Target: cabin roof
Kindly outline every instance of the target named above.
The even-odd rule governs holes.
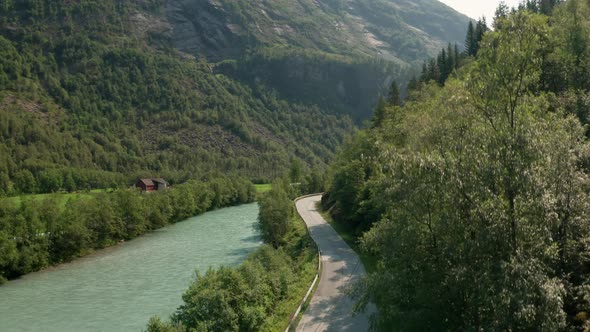
[[[147,186],[154,186],[154,183],[152,179],[141,179],[137,182],[140,182]]]

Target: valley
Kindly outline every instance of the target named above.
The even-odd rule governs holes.
[[[0,0],[0,284],[0,322],[13,330],[140,330],[159,332],[296,331],[587,331],[590,327],[590,91],[590,4],[587,0],[525,0],[513,9],[501,3],[493,17],[473,20],[435,0],[110,0],[100,1]]]
[[[320,1],[243,2],[203,0],[189,1],[111,1],[51,2],[43,0],[3,0],[0,9],[1,52],[0,99],[0,190],[5,196],[20,193],[45,193],[61,189],[97,189],[134,182],[136,178],[156,173],[175,184],[216,171],[227,172],[258,181],[268,181],[285,172],[296,159],[307,170],[325,168],[337,147],[359,124],[368,119],[377,100],[394,78],[402,84],[411,78],[412,68],[448,42],[462,42],[467,19],[439,4],[443,14],[433,16],[409,3]],[[46,175],[57,179],[57,185],[47,187],[41,183]],[[70,188],[63,185],[70,177],[75,180]],[[441,28],[448,25],[456,27],[449,30]]]

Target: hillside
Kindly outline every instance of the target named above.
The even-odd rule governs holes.
[[[590,325],[589,259],[590,229],[590,146],[588,124],[590,120],[590,6],[587,0],[531,1],[513,11],[499,12],[492,31],[486,32],[472,57],[448,78],[438,82],[429,77],[415,84],[404,105],[392,103],[380,109],[370,127],[362,131],[344,147],[333,164],[330,189],[322,201],[342,229],[354,235],[364,253],[376,260],[375,269],[357,290],[360,307],[374,302],[378,308],[372,320],[373,328],[384,331],[587,331]]]
[[[359,123],[368,117],[379,93],[395,77],[402,81],[410,75],[407,66],[417,53],[434,51],[446,37],[451,40],[462,39],[462,32],[450,39],[440,26],[465,19],[443,7],[441,13],[425,15],[426,10],[406,2],[390,2],[278,1],[235,2],[231,1],[92,1],[2,0],[0,9],[0,194],[100,188],[128,183],[137,176],[157,174],[174,183],[191,178],[206,178],[209,172],[235,173],[256,180],[267,180],[285,172],[290,164],[302,162],[305,168],[324,167],[346,135],[353,131],[353,119]],[[396,38],[415,41],[415,54],[406,46],[393,47]],[[432,19],[433,15],[445,17],[439,21]]]

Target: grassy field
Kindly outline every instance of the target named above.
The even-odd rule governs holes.
[[[329,223],[345,242],[357,253],[363,264],[365,268],[368,273],[375,272],[377,268],[377,259],[374,255],[370,255],[360,248],[358,241],[358,237],[354,234],[352,230],[348,229],[346,226],[341,224],[334,221],[328,212],[323,210],[320,203],[318,203],[317,209],[321,214],[325,220]]]
[[[272,189],[272,185],[270,184],[256,184],[255,186],[257,194],[258,193],[264,193],[271,190]]]

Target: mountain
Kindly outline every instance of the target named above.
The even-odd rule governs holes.
[[[412,68],[434,54],[450,42],[462,44],[469,18],[434,0],[409,1],[401,0],[310,0],[284,1],[175,0],[166,2],[165,13],[169,27],[167,33],[176,49],[216,63],[231,59],[231,66],[218,66],[219,72],[246,83],[254,89],[261,83],[277,91],[280,97],[293,102],[314,104],[340,113],[349,114],[359,123],[370,116],[378,97],[394,79],[400,83],[406,83],[413,74]]]
[[[297,48],[348,56],[380,57],[401,64],[416,63],[429,54],[433,54],[449,42],[463,42],[469,18],[434,0],[409,1],[405,0],[307,0],[283,1],[181,0],[166,1],[165,11],[167,19],[170,24],[172,41],[175,47],[189,54],[202,55],[212,61],[242,58],[246,52],[273,45],[287,45]]]
[[[173,183],[192,178],[205,178],[212,172],[236,173],[256,180],[267,180],[285,172],[291,164],[301,163],[304,168],[324,167],[344,138],[354,130],[353,118],[358,124],[368,118],[378,96],[395,77],[401,83],[412,75],[411,65],[430,55],[447,41],[462,40],[461,28],[468,19],[435,2],[377,1],[224,1],[192,0],[92,1],[0,0],[0,193],[44,192],[105,187],[131,181],[138,176],[162,175]]]

